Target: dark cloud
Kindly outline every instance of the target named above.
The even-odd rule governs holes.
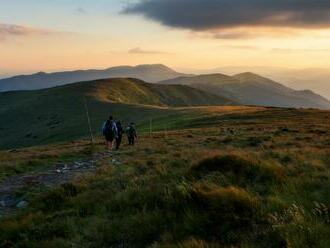
[[[164,53],[160,51],[150,50],[143,49],[139,47],[135,47],[137,48],[133,48],[128,51],[129,54],[159,54]]]
[[[181,28],[185,28],[197,31],[204,30],[233,28],[250,26],[273,27],[295,27],[303,28],[322,27],[330,27],[330,0],[141,0],[141,1],[129,4],[123,12],[127,14],[139,14],[168,26]]]

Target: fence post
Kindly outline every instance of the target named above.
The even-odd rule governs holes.
[[[94,139],[92,131],[91,122],[88,109],[86,97],[84,97],[84,101],[86,114],[89,128],[91,142],[93,146],[94,143]]]
[[[167,132],[167,124],[165,124],[165,138],[166,140],[168,135]]]
[[[152,117],[150,120],[149,127],[149,132],[151,138],[152,136]]]

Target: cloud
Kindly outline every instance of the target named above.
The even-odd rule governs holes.
[[[303,48],[299,49],[291,48],[275,48],[271,49],[271,52],[276,53],[286,53],[284,54],[293,53],[326,53],[330,52],[330,49],[328,48],[321,48],[317,49]]]
[[[88,13],[87,10],[82,7],[79,7],[76,9],[76,13],[81,14],[87,14]]]
[[[252,39],[260,37],[283,38],[302,35],[306,34],[306,31],[301,29],[286,28],[266,27],[238,27],[236,28],[219,29],[215,29],[204,31],[193,31],[190,33],[190,37],[195,38],[203,38],[220,39],[224,40],[245,39]]]
[[[43,30],[36,29],[23,26],[8,24],[6,24],[0,23],[0,35],[4,36],[8,35],[17,36],[24,36],[34,34],[44,34],[48,33],[47,31]]]
[[[221,46],[221,48],[228,49],[245,50],[260,50],[260,47],[255,46],[243,45],[222,45],[224,46]]]
[[[10,37],[18,37],[37,36],[45,36],[57,34],[65,34],[65,32],[61,32],[43,29],[41,29],[29,27],[17,25],[0,23],[0,41],[3,41]]]
[[[139,47],[135,47],[137,48],[133,48],[128,51],[129,54],[161,54],[165,52],[153,50],[146,50]]]
[[[330,0],[142,0],[137,2],[129,4],[123,11],[124,14],[139,14],[170,27],[183,28],[198,31],[244,27],[276,27],[299,28],[330,28]]]

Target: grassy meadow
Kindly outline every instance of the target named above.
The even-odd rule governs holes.
[[[207,108],[194,108],[196,115],[181,119],[176,122],[180,129],[141,135],[137,146],[133,148],[125,145],[111,157],[97,161],[98,170],[53,189],[29,194],[30,205],[13,216],[3,217],[0,221],[0,247],[181,247],[330,247],[330,176],[329,172],[330,158],[330,112],[324,111],[269,108],[253,108],[211,107]],[[8,175],[41,168],[57,160],[72,159],[104,151],[103,139],[97,138],[96,145],[90,146],[88,140],[21,149],[1,151],[1,172]],[[28,167],[29,161],[37,161],[35,167],[33,162]],[[26,169],[13,170],[17,167]]]
[[[155,130],[160,128],[164,129],[168,125],[176,125],[176,120],[199,115],[196,111],[181,109],[179,107],[218,105],[232,104],[231,101],[186,86],[176,85],[164,85],[148,84],[138,79],[105,79],[78,83],[47,89],[31,91],[17,91],[0,93],[0,149],[5,149],[50,144],[58,142],[72,141],[83,137],[89,134],[89,129],[86,112],[86,104],[90,116],[92,132],[96,135],[100,134],[102,125],[110,113],[119,118],[126,124],[132,121],[136,123],[141,131],[149,129],[149,123],[152,118]]]

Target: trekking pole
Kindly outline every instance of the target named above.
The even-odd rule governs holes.
[[[92,130],[90,118],[88,108],[86,97],[84,97],[85,109],[88,123],[90,135],[91,142],[92,146],[94,144],[94,140]]]
[[[167,139],[167,125],[165,123],[165,139]]]
[[[149,128],[149,134],[151,138],[152,136],[152,118],[150,119]]]

